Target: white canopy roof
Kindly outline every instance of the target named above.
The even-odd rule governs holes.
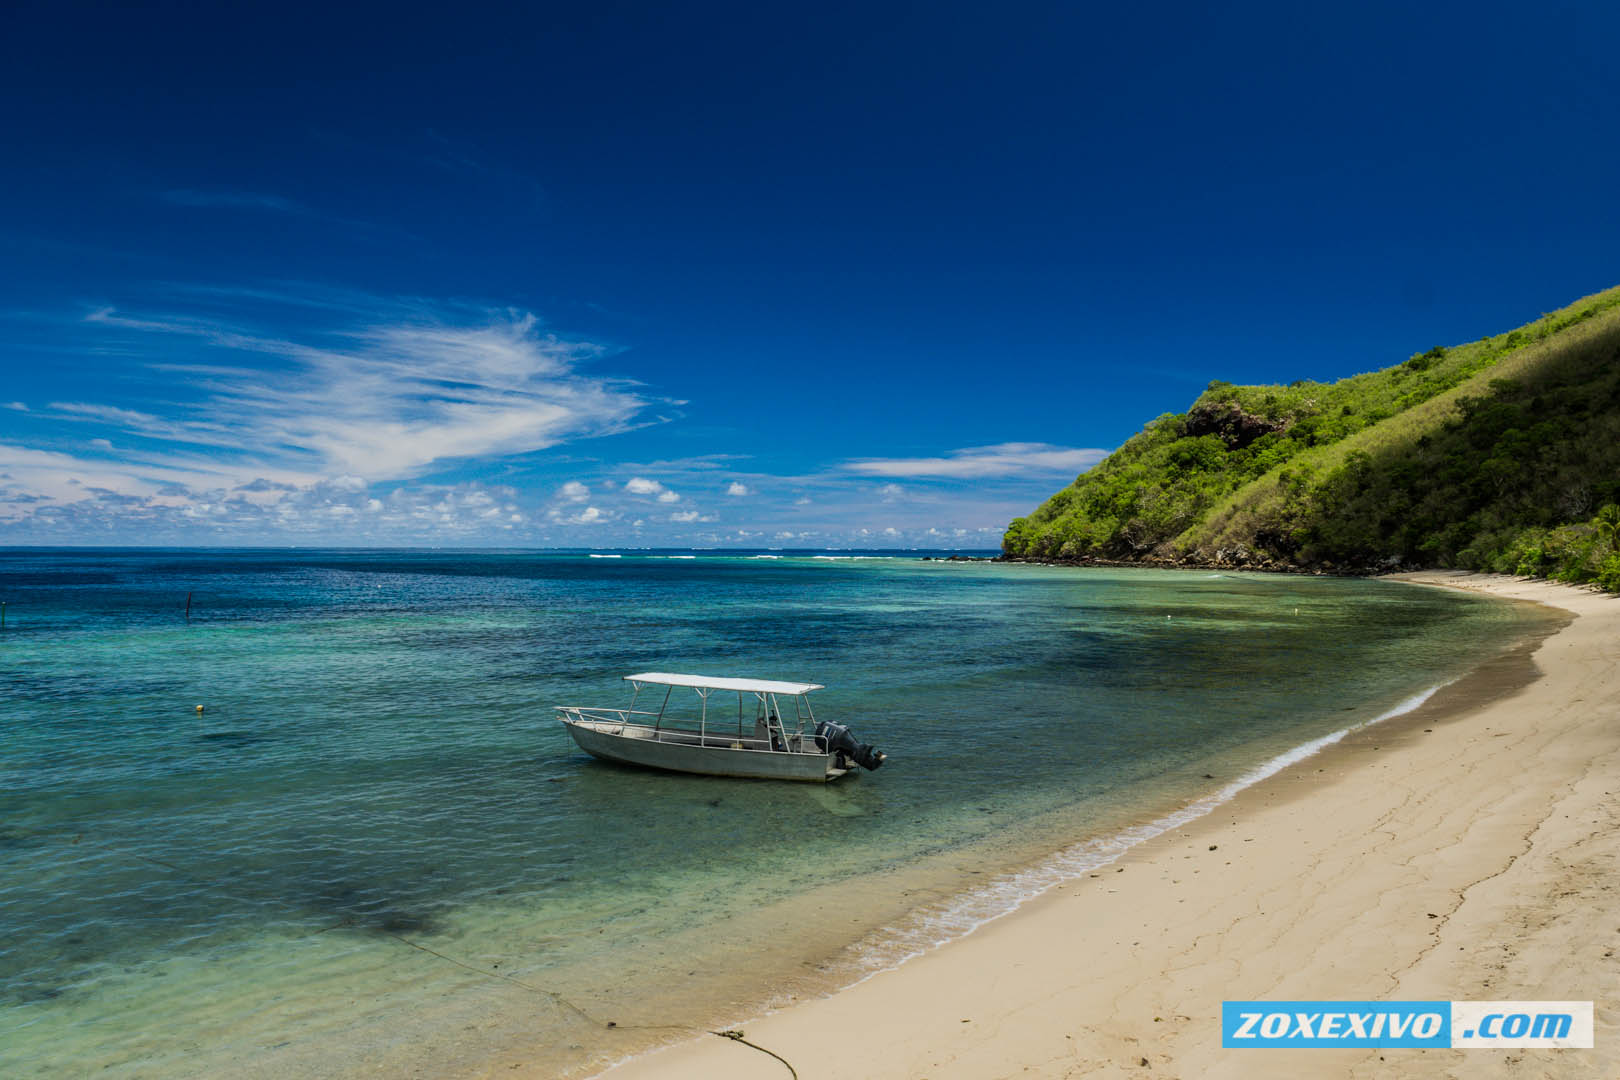
[[[785,695],[801,695],[824,687],[820,684],[801,683],[753,679],[712,677],[686,674],[658,673],[654,672],[625,676],[625,680],[639,683]]]

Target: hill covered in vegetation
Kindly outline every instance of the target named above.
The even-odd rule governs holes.
[[[1464,345],[1432,348],[1392,367],[1333,382],[1244,387],[1214,381],[1185,413],[1163,415],[1028,516],[1012,521],[1002,544],[1008,558],[1311,569],[1354,572],[1423,567],[1450,567],[1535,575],[1620,587],[1620,286],[1583,299],[1518,329]]]

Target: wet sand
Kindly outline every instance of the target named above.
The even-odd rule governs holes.
[[[1387,1076],[1613,1076],[1620,1070],[1611,992],[1620,975],[1620,599],[1565,586],[1478,575],[1424,573],[1403,579],[1549,605],[1569,613],[1571,621],[1532,649],[1506,654],[1438,693],[1420,709],[1361,731],[1242,793],[1210,815],[1134,848],[1118,864],[1066,883],[958,941],[834,994],[740,1025],[748,1044],[707,1033],[628,1062],[608,1074],[612,1079],[785,1077],[850,1078]],[[1267,999],[1515,999],[1596,1001],[1596,1049],[1555,1051],[1224,1051],[1219,1043],[1221,1001]],[[523,1066],[508,1064],[499,1075],[525,1076]]]

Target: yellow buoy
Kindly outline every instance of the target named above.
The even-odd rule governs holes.
[[[200,704],[195,706],[195,710],[198,714],[202,714],[204,711],[204,705]]]

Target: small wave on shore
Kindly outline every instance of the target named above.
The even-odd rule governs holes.
[[[1351,733],[1416,710],[1448,683],[1440,683],[1414,694],[1379,715],[1300,744],[1253,767],[1228,784],[1154,820],[1106,836],[1091,838],[1063,849],[1035,865],[1000,876],[938,905],[918,910],[896,926],[885,929],[851,946],[851,952],[861,981],[965,935],[1012,912],[1056,886],[1109,865],[1140,844],[1202,818],[1251,787],[1341,741]]]

